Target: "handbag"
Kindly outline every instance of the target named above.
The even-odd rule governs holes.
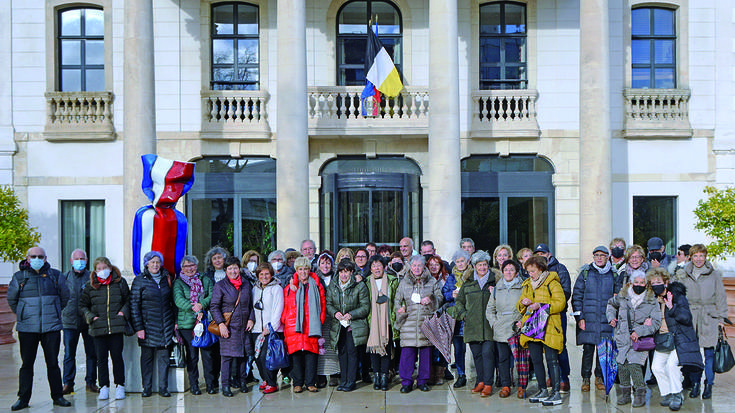
[[[181,368],[185,367],[185,362],[183,345],[179,344],[174,344],[170,354],[169,365],[170,367]]]
[[[632,344],[631,346],[634,351],[650,351],[656,349],[656,344],[653,336],[646,336],[642,337],[639,337],[637,341],[632,341],[631,339]],[[628,319],[628,323],[629,331],[632,335],[633,331],[632,326],[630,308],[627,309]]]
[[[239,304],[242,288],[241,288],[236,302],[232,312],[223,312],[224,323],[226,327],[229,327],[230,321],[232,314]],[[218,337],[222,337],[221,336],[219,328],[219,325],[213,318],[207,327],[208,331]]]
[[[198,348],[204,348],[209,347],[217,342],[218,340],[217,336],[210,332],[208,329],[204,329],[203,333],[199,336],[194,335],[191,341],[191,346]],[[206,314],[200,323],[207,326],[209,325],[207,321]]]
[[[654,336],[655,346],[655,350],[659,352],[669,352],[674,350],[675,346],[674,338],[674,334],[670,332],[666,333],[658,333]]]
[[[545,332],[549,314],[549,304],[544,304],[525,321],[521,329],[521,334],[534,339],[543,340],[545,336]]]
[[[289,366],[288,353],[285,344],[282,339],[280,339],[273,329],[270,323],[267,324],[270,332],[265,360],[265,368],[271,371],[275,371],[279,369],[286,368]]]
[[[730,371],[735,365],[735,360],[729,344],[727,340],[727,336],[722,327],[719,327],[719,332],[718,341],[715,349],[714,364],[714,372],[721,374]]]

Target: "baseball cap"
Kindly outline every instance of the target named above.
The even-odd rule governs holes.
[[[544,243],[540,243],[535,247],[534,252],[535,253],[541,252],[546,253],[550,253],[550,250],[548,246]]]
[[[653,237],[648,240],[647,245],[648,250],[657,250],[663,248],[663,242],[661,238],[657,237]]]
[[[594,249],[593,254],[597,252],[602,252],[608,255],[610,254],[608,248],[603,245],[599,245],[601,246],[598,246]]]

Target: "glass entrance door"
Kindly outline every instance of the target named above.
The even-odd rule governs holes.
[[[403,211],[405,203],[401,192],[368,188],[364,190],[351,190],[338,193],[337,198],[339,221],[337,231],[339,235],[338,241],[338,248],[364,246],[367,241],[360,240],[368,240],[377,244],[392,244],[397,242],[402,236],[404,225]]]

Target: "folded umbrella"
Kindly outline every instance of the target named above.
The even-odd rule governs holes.
[[[618,365],[616,360],[618,352],[615,342],[608,338],[603,338],[597,346],[598,358],[604,381],[606,397],[608,396],[616,378]]]
[[[420,327],[421,331],[427,338],[440,352],[447,361],[449,363],[451,363],[451,343],[454,331],[455,320],[445,312],[443,312],[439,315],[435,313],[432,317],[426,318]]]

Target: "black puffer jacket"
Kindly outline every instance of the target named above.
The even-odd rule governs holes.
[[[95,274],[91,274],[90,278],[81,294],[79,301],[79,311],[83,316],[90,328],[89,332],[91,336],[101,336],[125,332],[125,319],[130,317],[130,291],[126,280],[122,278],[118,268],[113,267],[110,274],[111,282],[107,285],[100,284]],[[125,314],[120,317],[119,312]]]
[[[46,262],[38,272],[34,271],[25,260],[20,263],[20,270],[14,274],[7,291],[7,300],[10,307],[17,317],[16,331],[20,332],[35,333],[44,333],[63,330],[61,314],[69,299],[69,292],[60,272],[52,267]]]
[[[162,348],[171,344],[174,332],[175,320],[171,286],[173,281],[166,270],[161,268],[161,279],[158,286],[147,269],[140,275],[135,278],[132,284],[130,306],[132,325],[135,331],[145,330],[145,339],[138,341],[140,346]]]
[[[568,302],[571,297],[572,293],[572,287],[570,275],[568,270],[566,266],[562,264],[553,256],[551,256],[548,261],[548,266],[547,270],[550,272],[556,272],[565,295],[565,301]],[[564,312],[566,312],[568,305],[569,304],[565,304]]]
[[[62,312],[62,321],[64,329],[71,329],[82,330],[87,329],[88,326],[79,310],[79,301],[83,288],[90,278],[90,272],[86,269],[81,272],[77,272],[72,269],[63,276],[63,278],[69,291],[69,300]]]
[[[700,351],[698,337],[693,325],[692,315],[686,295],[686,286],[679,282],[670,282],[667,288],[672,294],[672,308],[665,307],[664,314],[667,327],[670,333],[674,334],[674,341],[679,363],[685,370],[695,372],[702,371],[704,367]]]

